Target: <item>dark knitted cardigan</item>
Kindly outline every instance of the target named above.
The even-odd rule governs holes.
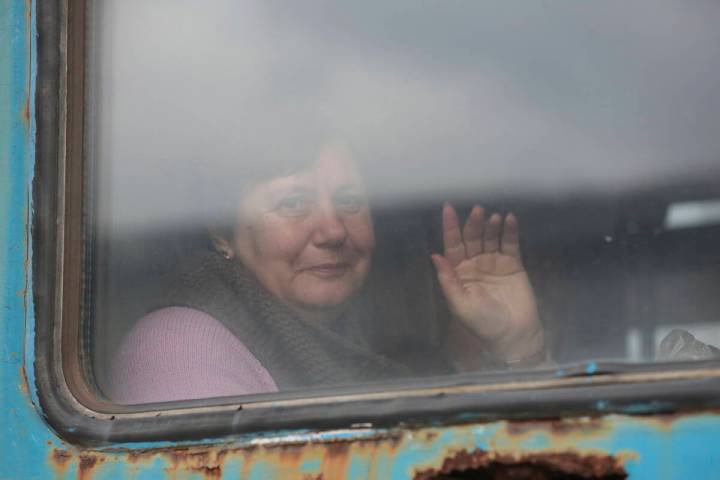
[[[228,260],[213,251],[199,251],[188,257],[181,265],[161,306],[185,306],[205,312],[219,321],[238,337],[268,371],[281,390],[303,387],[327,385],[344,385],[449,372],[450,366],[441,355],[424,355],[422,359],[390,358],[396,353],[407,349],[389,347],[393,342],[384,342],[384,347],[374,343],[368,327],[370,317],[375,314],[373,306],[365,294],[361,294],[351,301],[345,312],[336,319],[322,324],[306,320],[275,299],[240,262]]]

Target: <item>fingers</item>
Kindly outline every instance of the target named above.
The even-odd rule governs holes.
[[[465,245],[466,255],[469,258],[473,257],[482,253],[483,249],[484,212],[483,208],[477,205],[472,208],[470,213],[463,229],[463,237]]]
[[[484,253],[494,253],[500,250],[500,237],[502,218],[498,213],[493,213],[485,225],[483,236],[483,245]]]
[[[500,253],[512,256],[519,257],[520,253],[519,238],[519,228],[517,218],[513,213],[509,213],[503,218],[499,213],[494,213],[485,221],[483,208],[476,204],[472,209],[461,232],[456,211],[447,201],[443,207],[442,217],[443,231],[444,257],[454,267],[467,258],[471,258],[484,253]]]
[[[503,229],[501,243],[502,253],[508,255],[519,257],[520,253],[519,238],[519,228],[517,219],[513,213],[509,213],[505,218],[505,221]]]
[[[455,309],[462,297],[463,293],[462,285],[453,266],[449,260],[439,254],[434,254],[430,256],[437,271],[438,280],[442,290],[451,309]]]
[[[445,203],[443,207],[442,215],[444,255],[447,260],[455,267],[466,258],[465,246],[463,242],[458,220],[457,215],[454,209],[449,203]]]

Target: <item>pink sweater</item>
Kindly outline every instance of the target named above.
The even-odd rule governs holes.
[[[278,391],[277,386],[268,372],[238,338],[216,319],[206,313],[186,307],[168,307],[153,312],[142,318],[123,340],[112,364],[110,399],[121,404],[134,404],[236,395]]]

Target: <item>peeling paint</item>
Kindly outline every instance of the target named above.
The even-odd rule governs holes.
[[[606,426],[600,417],[580,417],[574,418],[529,421],[511,421],[507,423],[507,432],[509,436],[526,435],[529,433],[535,434],[539,431],[545,431],[559,436],[579,433],[606,434],[610,433],[605,428]]]
[[[23,124],[27,127],[29,127],[30,121],[30,100],[29,96],[28,96],[25,101],[21,112],[21,117]]]
[[[463,471],[490,474],[517,475],[496,478],[558,478],[559,474],[571,478],[654,478],[655,473],[674,466],[653,453],[671,447],[686,438],[701,438],[697,427],[720,421],[717,415],[676,415],[671,418],[612,416],[599,418],[588,417],[547,420],[518,421],[379,431],[370,436],[349,437],[345,431],[324,432],[322,436],[310,433],[279,436],[268,442],[257,443],[252,440],[193,446],[141,449],[127,448],[112,448],[97,450],[53,450],[48,460],[56,474],[71,478],[86,478],[89,472],[100,476],[119,471],[155,472],[159,477],[250,478],[439,478]],[[705,432],[708,443],[704,448],[698,444],[691,455],[697,463],[707,465],[720,461],[720,455],[713,447],[714,430],[711,426]],[[539,435],[547,440],[540,448],[536,441]],[[529,472],[546,476],[522,477]]]
[[[84,480],[92,478],[95,470],[97,466],[105,462],[105,457],[96,455],[88,454],[83,454],[78,457],[77,480]]]

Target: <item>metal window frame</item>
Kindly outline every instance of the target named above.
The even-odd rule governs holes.
[[[34,211],[33,216],[33,293],[36,310],[35,363],[38,396],[46,419],[61,436],[75,443],[93,445],[143,441],[208,439],[243,433],[336,428],[427,425],[526,418],[548,418],[615,413],[634,414],[654,414],[690,410],[716,409],[720,404],[720,369],[715,362],[684,364],[657,364],[632,367],[625,365],[575,366],[558,375],[553,371],[482,375],[463,375],[426,380],[240,397],[189,401],[133,407],[114,405],[98,397],[85,379],[79,352],[83,286],[85,216],[83,202],[84,177],[88,166],[83,155],[85,0],[57,0],[38,3],[38,84],[36,104],[37,134],[36,173],[33,188]]]

